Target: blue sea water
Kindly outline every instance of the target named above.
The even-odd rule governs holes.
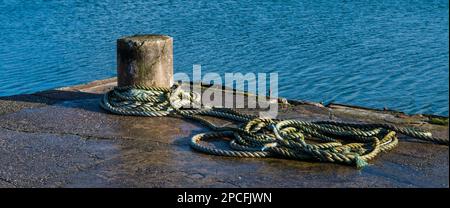
[[[305,100],[343,103],[378,108],[385,107],[411,113],[423,113],[448,115],[449,71],[449,4],[447,0],[384,0],[379,1],[367,0],[309,0],[301,1],[279,0],[249,1],[245,0],[195,1],[166,0],[152,1],[148,0],[64,1],[36,0],[32,1],[0,0],[0,96],[34,92],[46,89],[83,83],[116,75],[116,39],[125,35],[149,33],[168,34],[174,38],[174,71],[192,74],[192,64],[201,64],[203,72],[279,72],[279,96]]]

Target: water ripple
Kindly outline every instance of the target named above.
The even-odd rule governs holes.
[[[158,33],[169,34],[174,37],[174,65],[176,72],[191,72],[193,64],[202,64],[204,70],[210,72],[278,72],[280,95],[288,98],[339,102],[378,108],[386,107],[412,113],[428,113],[448,115],[449,58],[448,27],[448,1],[443,0],[429,1],[422,0],[414,1],[368,1],[276,1],[262,0],[257,2],[244,0],[206,1],[101,1],[24,1],[6,0],[0,4],[0,95],[27,93],[115,76],[115,41],[118,37],[138,33]]]

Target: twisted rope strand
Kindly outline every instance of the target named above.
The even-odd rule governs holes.
[[[188,93],[182,90],[180,86],[176,86],[172,89],[168,88],[139,86],[127,86],[125,87],[117,87],[105,94],[100,103],[102,108],[114,114],[155,117],[180,115],[185,118],[199,122],[214,131],[195,135],[191,138],[190,145],[194,150],[210,154],[223,156],[256,158],[277,157],[301,160],[309,160],[354,165],[359,168],[366,166],[368,161],[374,159],[379,153],[391,150],[399,143],[396,133],[435,143],[449,145],[449,140],[433,137],[432,133],[410,128],[404,128],[389,124],[371,124],[345,123],[333,121],[313,121],[264,119],[251,115],[238,112],[232,109],[217,107],[202,106],[200,100],[201,96],[192,92]],[[229,138],[230,151],[202,144],[206,141],[214,138]],[[201,116],[210,116],[240,123],[240,127],[217,126]],[[192,109],[193,104],[204,107],[199,109]]]

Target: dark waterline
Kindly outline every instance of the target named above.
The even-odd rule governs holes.
[[[171,35],[174,39],[174,71],[192,73],[192,64],[201,64],[204,72],[279,72],[279,95],[294,99],[343,103],[378,108],[385,107],[411,113],[423,113],[448,115],[449,66],[448,17],[449,6],[447,0],[433,1],[281,1],[220,1],[188,2],[175,0],[169,1],[91,1],[24,1],[0,0],[0,96],[34,92],[51,88],[83,83],[99,79],[115,76],[115,42],[118,37],[139,33],[155,33]]]

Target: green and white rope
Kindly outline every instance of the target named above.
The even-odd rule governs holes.
[[[360,168],[366,166],[368,161],[376,157],[379,153],[391,150],[399,143],[396,133],[435,143],[449,145],[448,140],[435,137],[429,132],[387,124],[372,124],[344,123],[333,121],[313,121],[264,119],[251,115],[240,113],[232,109],[218,108],[201,105],[200,95],[183,91],[180,86],[175,85],[174,89],[138,86],[117,87],[106,93],[100,103],[102,108],[114,114],[152,117],[163,116],[174,116],[178,115],[201,123],[214,131],[194,135],[190,142],[190,146],[197,151],[215,155],[237,157],[249,157],[256,158],[275,157],[314,161],[318,161],[354,165]],[[203,117],[208,116],[239,122],[240,127],[218,127]],[[205,141],[214,138],[224,138],[230,143],[230,149],[220,149],[204,144]],[[192,105],[200,106],[200,109],[193,109]]]

